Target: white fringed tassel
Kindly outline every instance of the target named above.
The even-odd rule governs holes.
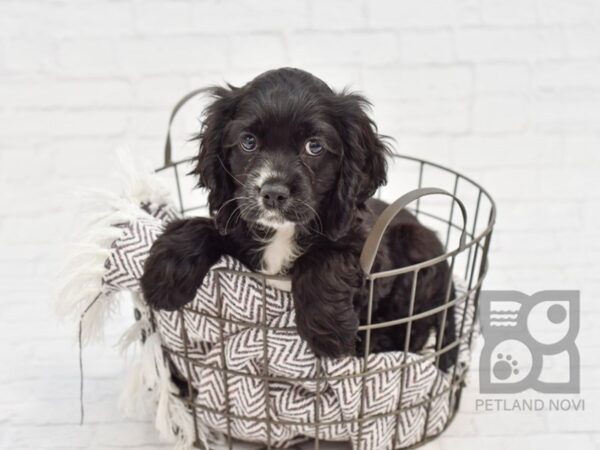
[[[181,399],[179,389],[172,381],[169,366],[162,350],[160,336],[155,333],[148,337],[143,347],[141,360],[137,369],[141,374],[143,391],[147,396],[150,392],[156,407],[155,425],[161,437],[167,441],[175,443],[177,449],[183,450],[192,449],[196,434],[195,426],[192,413]],[[214,432],[200,422],[196,422],[198,437],[205,448],[217,450],[226,449],[226,444],[222,435]]]
[[[193,419],[191,413],[179,397],[179,390],[171,380],[171,374],[162,350],[160,336],[156,333],[152,333],[146,340],[142,347],[140,360],[134,364],[128,378],[128,382],[120,398],[120,405],[126,414],[136,416],[150,405],[156,407],[155,425],[162,439],[175,444],[181,449],[189,449],[193,447],[195,433]]]
[[[154,171],[145,163],[134,159],[130,151],[123,148],[117,149],[117,157],[121,171],[125,187],[124,196],[132,201],[140,203],[149,202],[156,204],[164,204],[173,205],[173,200],[170,190],[165,185],[161,179],[155,175]]]
[[[190,412],[181,399],[177,398],[178,390],[175,385],[170,381],[170,373],[167,378],[162,378],[159,387],[159,398],[155,422],[155,425],[161,437],[167,441],[176,443],[178,448],[185,449],[189,449],[193,447],[194,439],[194,426],[193,419]]]
[[[84,244],[74,248],[68,262],[57,278],[61,281],[54,306],[56,314],[59,319],[71,318],[77,320],[85,310],[85,315],[82,320],[81,339],[83,345],[103,339],[105,324],[117,310],[121,296],[105,290],[102,279],[106,270],[104,264],[109,256],[111,244],[122,235],[123,230],[113,225],[136,219],[147,214],[139,208],[124,200],[112,195],[104,195],[104,211],[108,211],[92,225],[91,229],[83,239]],[[100,294],[101,297],[92,306],[92,301]]]
[[[129,370],[124,388],[119,399],[119,406],[127,417],[138,418],[146,418],[148,411],[153,411],[156,407],[156,379],[154,375],[156,371],[156,351],[152,343],[156,338],[152,337],[150,345],[148,343],[142,344],[142,337],[145,329],[148,337],[150,337],[151,327],[149,308],[143,301],[140,293],[132,293],[132,299],[136,308],[141,313],[141,318],[133,323],[122,335],[116,345],[120,352],[124,354],[132,347],[138,348],[140,354]]]
[[[115,346],[121,354],[126,354],[129,348],[142,343],[144,332],[149,336],[152,332],[152,325],[150,319],[150,310],[143,300],[142,294],[138,292],[131,292],[131,298],[134,304],[135,309],[140,313],[140,318],[131,324],[120,337]]]
[[[154,410],[156,406],[155,400],[152,392],[145,387],[144,379],[144,375],[141,362],[138,361],[133,364],[129,370],[125,384],[119,398],[119,408],[127,418],[145,419],[149,418],[149,412]]]
[[[121,196],[107,191],[90,193],[85,202],[88,210],[95,214],[88,235],[83,239],[84,243],[75,251],[58,279],[62,280],[55,304],[56,313],[59,318],[71,317],[80,321],[80,344],[84,345],[103,336],[104,326],[117,307],[121,296],[118,292],[106,291],[102,279],[105,271],[104,264],[109,255],[112,243],[121,236],[122,230],[114,225],[137,220],[149,216],[139,205],[148,202],[156,204],[173,204],[169,191],[158,177],[142,163],[134,160],[130,153],[120,150],[118,156],[125,188]],[[151,332],[150,312],[140,295],[133,293],[134,303],[143,317],[126,330],[117,344],[123,353],[141,340],[142,332],[146,329],[146,340],[141,346],[139,359],[133,364],[119,402],[126,415],[139,417],[144,412],[156,410],[155,424],[162,438],[174,443],[177,449],[186,450],[192,448],[196,434],[192,413],[180,398],[177,386],[172,382],[169,367],[162,350],[160,336]],[[207,449],[225,449],[223,437],[198,423],[198,437]]]
[[[140,206],[141,203],[150,202],[158,204],[172,204],[169,192],[160,179],[144,163],[134,160],[130,152],[120,149],[117,154],[124,191],[120,195],[109,191],[88,190],[82,193],[82,201],[88,216],[89,231],[82,239],[84,244],[74,249],[66,266],[56,278],[62,281],[58,289],[55,305],[56,314],[61,319],[70,317],[78,319],[83,311],[87,309],[97,295],[102,292],[102,277],[105,271],[104,264],[110,253],[111,244],[121,236],[122,230],[116,224],[134,221],[149,216]],[[92,341],[102,339],[105,322],[115,310],[114,296],[105,295],[88,311],[82,329],[82,341],[84,345]]]

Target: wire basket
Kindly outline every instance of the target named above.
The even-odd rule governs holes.
[[[362,439],[363,422],[373,418],[363,415],[366,376],[369,372],[369,340],[373,330],[404,325],[406,330],[405,349],[409,348],[411,323],[432,314],[446,314],[449,309],[464,303],[464,312],[469,308],[473,311],[472,320],[466,321],[466,311],[457,325],[457,340],[441,348],[442,339],[437,339],[435,347],[431,352],[418,356],[418,361],[428,358],[438,367],[441,355],[456,347],[469,349],[475,332],[479,294],[488,266],[488,252],[496,213],[494,201],[486,190],[473,180],[449,168],[414,157],[395,155],[390,163],[388,185],[376,194],[380,198],[394,203],[379,218],[367,240],[361,256],[361,265],[370,290],[369,307],[370,312],[374,284],[384,278],[403,276],[410,278],[412,283],[411,312],[413,308],[421,269],[446,261],[452,273],[463,279],[465,294],[452,299],[447,296],[445,303],[434,309],[384,323],[373,322],[370,313],[366,323],[362,323],[359,330],[366,337],[367,343],[362,365],[360,413],[357,418],[339,421],[339,425],[349,424],[358,427],[358,442]],[[391,219],[404,208],[408,209],[425,225],[437,232],[446,250],[445,254],[418,264],[377,273],[371,271],[380,240]],[[193,159],[172,160],[170,129],[174,117],[183,104],[200,91],[194,91],[178,103],[170,119],[164,163],[157,171],[172,181],[181,214],[185,216],[207,211],[205,198],[194,196],[192,188],[185,175],[189,171],[186,167]],[[270,415],[269,385],[270,381],[295,383],[297,379],[270,375],[267,370],[258,377],[265,382],[264,401],[267,409],[262,419],[229,412],[231,400],[227,382],[229,375],[245,376],[224,366],[218,370],[223,372],[225,383],[224,411],[212,413],[221,415],[226,424],[224,430],[229,448],[233,448],[234,436],[231,431],[231,420],[256,421],[266,428],[265,449],[278,448],[272,443],[271,428],[277,426],[287,426],[291,424]],[[188,353],[189,331],[184,323],[180,336],[186,347],[182,356],[186,366],[180,382],[187,406],[193,415],[198,447],[202,448],[198,434],[197,411],[205,407],[195,402],[196,389],[190,382],[195,363]],[[447,396],[449,414],[437,436],[451,423],[457,412],[467,370],[454,363],[451,383],[443,394]],[[403,381],[398,386],[400,398],[397,408],[387,415],[395,416],[396,422],[392,448],[412,448],[431,440],[429,414],[432,398],[426,403],[427,414],[420,437],[409,445],[397,441],[399,416],[405,412],[401,406]],[[331,424],[319,419],[320,391],[317,387],[314,405],[314,421],[301,424],[313,428],[314,448],[319,450],[323,441],[318,430]],[[219,275],[250,276],[264,286],[272,280],[283,281],[285,277],[218,269]],[[268,344],[268,326],[266,320],[257,324],[239,323],[240,326],[255,326],[264,333],[264,368],[269,366],[266,348]],[[323,386],[330,381],[322,372],[319,363],[319,374],[310,380]],[[220,315],[210,318],[217,321],[221,330],[229,320]],[[267,311],[267,299],[263,289],[263,311]],[[408,364],[405,357],[403,364],[393,369],[401,369]],[[220,289],[217,283],[217,302],[220,301]],[[398,193],[409,192],[398,199]],[[166,347],[165,355],[172,356]],[[430,189],[424,186],[438,186]]]

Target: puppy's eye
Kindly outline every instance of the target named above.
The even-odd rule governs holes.
[[[240,144],[243,150],[247,152],[252,152],[256,150],[257,146],[257,140],[255,136],[249,133],[243,133],[240,138]]]
[[[311,139],[310,139],[306,142],[305,149],[308,154],[312,156],[317,156],[322,153],[323,149],[323,147],[319,140],[313,138]]]

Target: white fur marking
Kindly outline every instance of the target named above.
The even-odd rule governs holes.
[[[276,177],[278,175],[276,171],[273,170],[271,163],[268,160],[263,167],[262,166],[258,174],[255,179],[255,184],[259,190],[268,179]]]
[[[295,224],[287,222],[276,227],[274,235],[266,245],[263,252],[262,265],[262,272],[266,274],[273,275],[280,274],[298,257],[300,253],[295,241]]]

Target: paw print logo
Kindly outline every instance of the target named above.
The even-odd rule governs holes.
[[[579,354],[575,342],[579,327],[579,291],[541,291],[531,296],[515,291],[482,291],[480,297],[480,318],[484,340],[484,346],[481,353],[479,378],[481,393],[518,393],[530,388],[544,393],[579,393]],[[552,380],[544,370],[544,364],[551,365],[553,360],[561,361],[561,366],[566,359],[569,370],[569,380]]]
[[[518,365],[518,361],[512,358],[512,354],[505,355],[501,353],[497,353],[497,360],[494,364],[492,368],[495,377],[501,380],[505,380],[509,378],[513,375],[519,375]]]

